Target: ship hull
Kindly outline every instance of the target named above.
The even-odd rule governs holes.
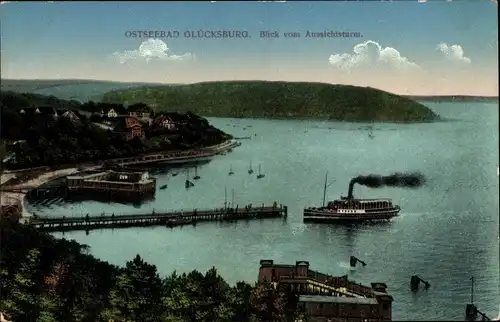
[[[399,215],[400,208],[393,208],[385,210],[365,212],[366,213],[340,213],[332,212],[320,209],[316,209],[306,208],[303,213],[303,222],[330,223],[356,223],[378,221],[387,221]]]

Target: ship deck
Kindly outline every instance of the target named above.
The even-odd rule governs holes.
[[[328,210],[328,207],[316,208],[311,207],[309,208],[305,208],[303,212],[303,222],[362,222],[367,221],[388,220],[399,215],[400,207],[385,208],[383,209],[372,209],[366,212],[363,210],[351,210],[354,212],[340,212]]]

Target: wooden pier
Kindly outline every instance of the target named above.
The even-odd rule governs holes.
[[[197,210],[198,209],[160,213],[155,212],[144,214],[114,215],[116,214],[91,216],[87,215],[82,217],[32,217],[26,224],[45,232],[56,232],[80,230],[85,230],[136,227],[159,226],[173,226],[187,224],[194,224],[198,222],[215,221],[221,221],[245,219],[258,219],[287,217],[287,206],[281,205],[274,203],[272,206],[244,207]]]

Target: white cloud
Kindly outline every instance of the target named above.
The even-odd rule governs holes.
[[[398,70],[419,69],[419,66],[401,55],[397,50],[391,47],[387,47],[383,48],[377,41],[368,40],[368,41],[355,45],[353,49],[353,53],[336,54],[330,55],[329,60],[330,64],[339,69],[347,71],[354,69],[365,67],[383,67]]]
[[[181,55],[169,54],[169,48],[165,42],[159,39],[153,39],[151,38],[141,43],[141,44],[137,50],[130,50],[122,52],[116,52],[112,55],[119,60],[122,65],[129,60],[136,60],[143,59],[148,63],[151,59],[166,60],[176,61],[185,60],[190,60],[195,58],[193,54],[187,53]]]
[[[437,50],[442,52],[448,60],[461,63],[470,64],[471,62],[470,58],[469,58],[464,55],[464,51],[462,47],[459,45],[453,45],[449,46],[445,43],[442,43],[437,46]]]

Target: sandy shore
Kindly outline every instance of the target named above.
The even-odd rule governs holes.
[[[30,189],[41,185],[56,178],[65,176],[73,174],[79,172],[77,168],[71,168],[69,169],[63,169],[44,173],[37,177],[24,182],[20,183],[16,185],[8,186],[8,188],[13,189]],[[27,218],[33,216],[27,210],[24,203],[25,193],[15,192],[10,192],[6,191],[1,193],[0,202],[1,205],[13,205],[20,204],[23,210],[22,215],[23,218]],[[16,177],[16,175],[12,173],[8,173],[1,176],[1,184],[11,179]]]

